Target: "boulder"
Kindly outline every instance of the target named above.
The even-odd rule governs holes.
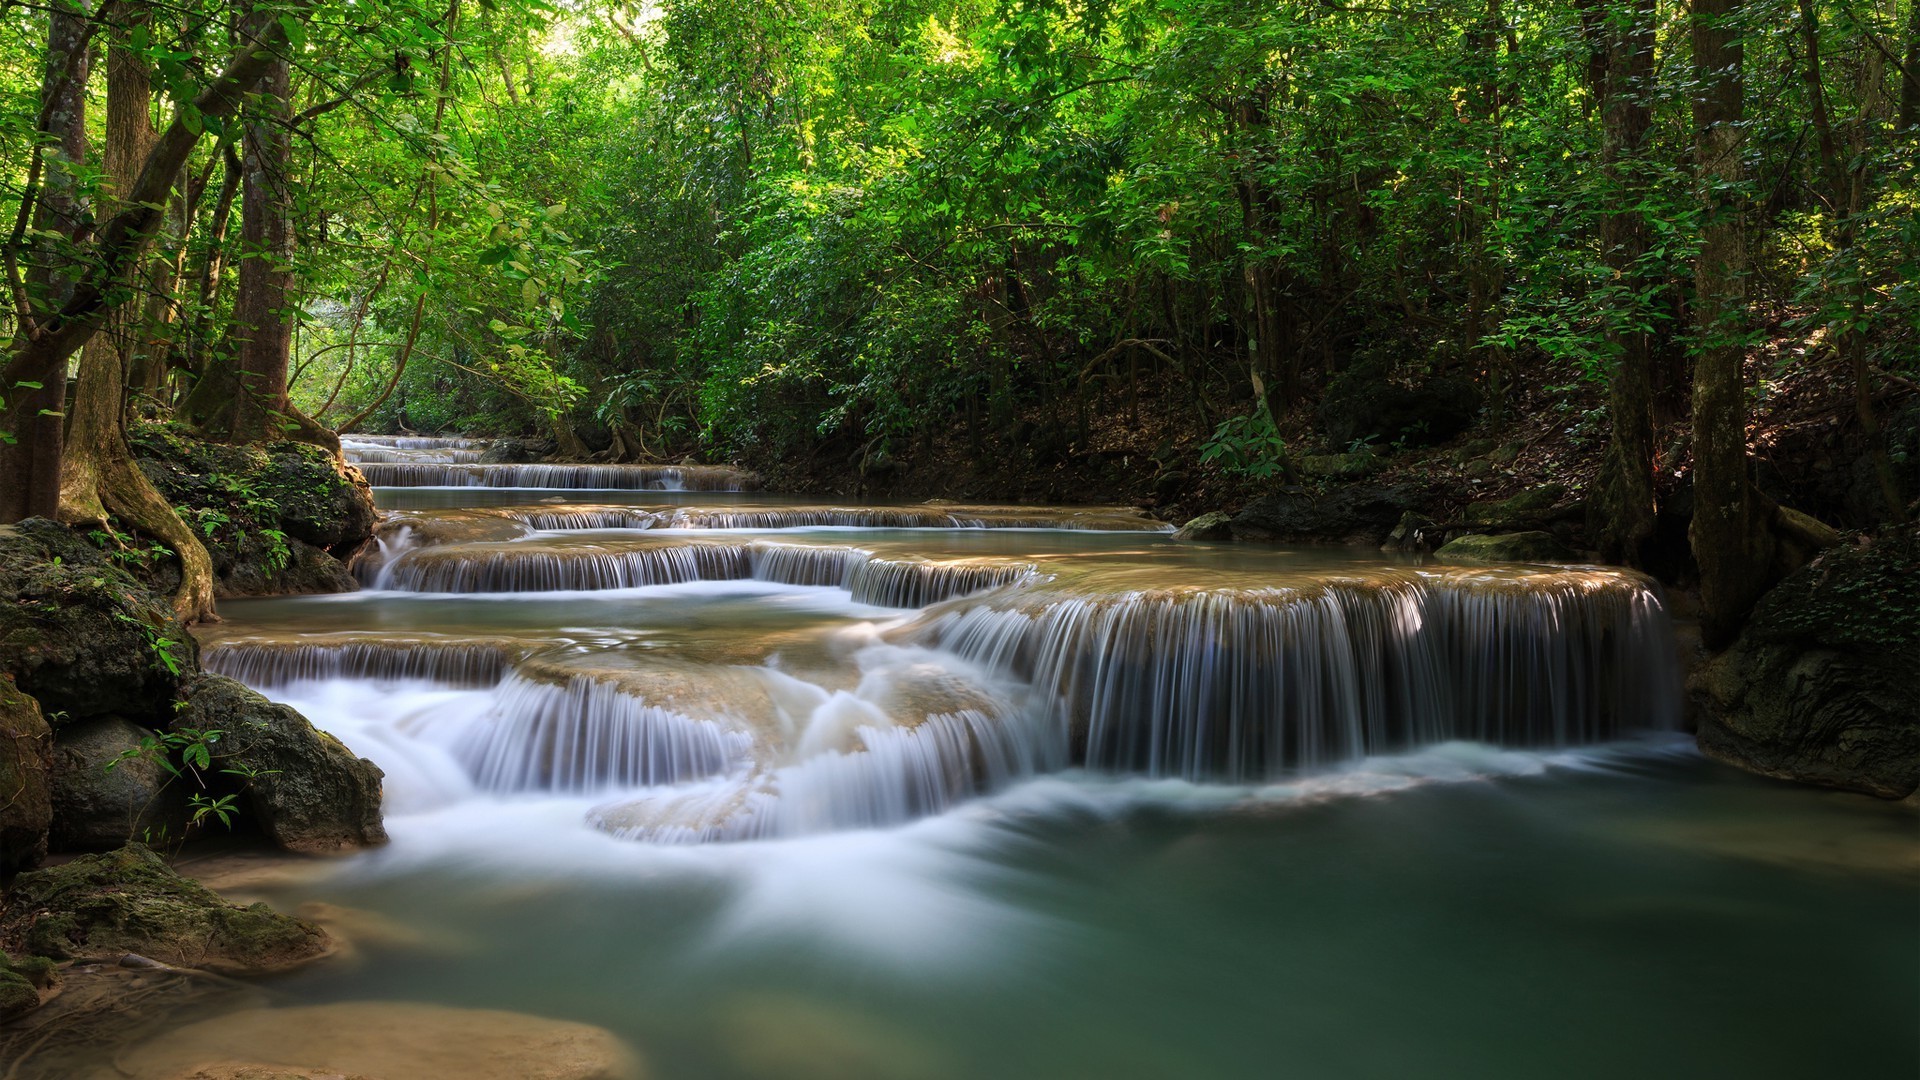
[[[386,1080],[638,1080],[644,1074],[636,1054],[614,1035],[598,1027],[501,1011],[457,1008],[409,1002],[347,1002],[321,1005],[240,1010],[169,1031],[118,1058],[119,1074],[138,1080],[339,1080],[356,1076]]]
[[[329,953],[332,942],[318,926],[277,913],[262,902],[245,908],[230,904],[202,886],[179,875],[145,845],[131,844],[110,853],[82,856],[59,866],[24,873],[15,877],[0,915],[0,945],[10,951],[55,959],[115,959],[130,952],[159,962],[235,975],[252,975],[284,970]]]
[[[173,722],[173,731],[221,732],[212,748],[214,769],[224,774],[239,772],[245,812],[279,847],[296,852],[318,854],[346,851],[387,841],[380,816],[382,771],[370,761],[356,757],[334,737],[316,729],[295,709],[274,703],[236,681],[204,673],[184,687],[183,706]]]
[[[1440,561],[1463,563],[1526,562],[1580,562],[1580,556],[1548,533],[1531,531],[1490,535],[1475,534],[1457,537],[1434,552],[1434,557]]]
[[[551,440],[515,438],[504,438],[495,441],[480,454],[478,461],[483,464],[522,464],[539,462],[550,456],[556,450]]]
[[[1920,670],[1920,533],[1910,528],[1882,532],[1865,545],[1831,548],[1763,596],[1737,641],[1697,672],[1689,687],[1701,749],[1708,755],[1758,774],[1892,798],[1905,798],[1920,788],[1920,696],[1915,693],[1915,672]]]
[[[42,1001],[42,991],[51,989],[57,980],[54,963],[44,957],[26,957],[16,961],[0,952],[0,1024],[39,1007]]]
[[[54,851],[100,851],[120,847],[131,840],[157,844],[181,839],[188,821],[187,794],[163,762],[164,749],[156,748],[154,732],[120,718],[95,718],[64,727],[54,739],[52,779],[53,824],[50,839]]]
[[[1233,516],[1225,512],[1215,511],[1203,514],[1191,519],[1173,534],[1173,539],[1188,541],[1220,541],[1231,540],[1233,535],[1230,525]]]
[[[31,519],[0,528],[0,674],[12,675],[19,688],[37,699],[48,722],[55,727],[84,718],[111,714],[156,722],[164,718],[184,672],[197,665],[195,645],[165,599],[155,595],[74,530],[44,519]]]
[[[1231,519],[1232,535],[1238,539],[1279,542],[1300,541],[1380,545],[1408,510],[1417,508],[1418,495],[1412,488],[1397,485],[1357,484],[1337,487],[1319,496],[1295,488],[1256,498]]]
[[[1418,552],[1430,550],[1437,541],[1436,523],[1427,515],[1414,511],[1407,511],[1389,534],[1382,546],[1382,551],[1397,552]]]
[[[1382,464],[1380,460],[1369,448],[1345,453],[1309,455],[1298,458],[1297,467],[1301,474],[1312,478],[1348,480],[1363,478],[1378,470]]]
[[[52,808],[50,796],[50,755],[53,743],[52,732],[42,716],[38,702],[17,688],[10,676],[0,675],[0,874],[35,865],[47,854]]]
[[[370,489],[359,473],[325,448],[291,441],[257,446],[235,446],[201,440],[175,424],[142,424],[129,430],[130,441],[142,471],[206,540],[221,596],[341,591],[348,578],[338,564],[369,538],[377,517]]]

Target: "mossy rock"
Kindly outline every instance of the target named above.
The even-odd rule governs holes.
[[[51,755],[54,739],[35,699],[19,690],[10,676],[0,675],[0,873],[37,865],[47,852],[52,819],[51,782]]]
[[[1334,454],[1310,455],[1299,458],[1298,467],[1301,473],[1307,476],[1324,479],[1359,479],[1378,471],[1381,465],[1380,459],[1370,450],[1358,450],[1353,452]]]
[[[1510,562],[1576,562],[1580,556],[1546,532],[1529,531],[1491,535],[1476,534],[1459,537],[1439,548],[1434,554],[1435,559],[1448,562],[1479,563]]]
[[[206,540],[221,596],[239,596],[346,591],[352,580],[339,563],[369,538],[378,517],[365,479],[323,447],[287,441],[258,446],[227,445],[199,439],[177,424],[143,424],[130,429],[130,441],[143,472]]]
[[[1219,511],[1202,514],[1188,521],[1173,534],[1173,539],[1187,541],[1223,541],[1232,539],[1231,523],[1232,515]]]
[[[43,991],[51,988],[57,980],[54,963],[45,957],[26,957],[16,961],[0,952],[0,1024],[32,1010],[41,1004]]]
[[[296,710],[273,702],[232,679],[205,673],[186,686],[174,729],[222,732],[211,751],[216,770],[236,770],[245,775],[240,788],[246,813],[270,839],[286,850],[314,854],[336,853],[387,842],[381,818],[381,770],[370,761],[358,758],[337,739],[317,729]]]
[[[101,851],[119,847],[130,841],[152,842],[177,841],[186,834],[189,818],[187,782],[176,778],[163,759],[151,730],[116,717],[90,719],[63,727],[54,740],[52,780],[53,821],[49,845],[56,851]]]
[[[1470,524],[1483,525],[1511,525],[1543,521],[1550,517],[1555,507],[1567,493],[1567,488],[1562,484],[1548,483],[1531,489],[1504,500],[1479,502],[1468,506],[1464,513],[1464,520]]]
[[[1910,528],[1884,531],[1865,546],[1848,545],[1829,550],[1763,596],[1737,642],[1703,668],[1691,684],[1701,749],[1711,756],[1760,774],[1892,798],[1903,798],[1920,789],[1920,698],[1914,694],[1914,673],[1920,669],[1920,534]]]
[[[153,723],[165,718],[182,674],[197,668],[197,649],[167,601],[151,592],[86,538],[64,526],[42,519],[31,519],[0,528],[0,673],[12,675],[20,689],[36,698],[52,726],[92,716],[117,715]]]
[[[130,844],[111,853],[79,857],[63,865],[21,874],[14,880],[0,918],[0,945],[13,952],[56,959],[115,958],[130,952],[165,963],[241,975],[281,971],[329,953],[332,941],[318,926],[277,913],[262,902],[245,908],[227,902],[201,885],[176,873],[156,854],[141,844]]]

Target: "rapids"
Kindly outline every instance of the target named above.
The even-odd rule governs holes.
[[[357,594],[222,602],[223,621],[200,631],[206,664],[291,704],[384,768],[391,845],[265,895],[289,905],[316,898],[386,915],[416,936],[281,982],[298,1003],[384,997],[522,1010],[603,1025],[632,1039],[663,1078],[1322,1077],[1912,1074],[1920,930],[1910,916],[1920,868],[1910,811],[1778,787],[1706,764],[1680,734],[1678,649],[1659,588],[1633,573],[1600,567],[1445,568],[1368,553],[1180,543],[1138,512],[1119,508],[828,505],[701,487],[716,471],[666,477],[625,466],[482,466],[469,440],[348,437],[370,479],[447,485],[376,488],[387,515],[377,544],[356,562]]]

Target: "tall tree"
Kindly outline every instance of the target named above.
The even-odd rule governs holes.
[[[93,28],[84,5],[57,2],[49,11],[47,44],[34,151],[12,234],[7,243],[9,283],[14,294],[16,342],[68,303],[74,292],[78,268],[72,263],[72,252],[82,244],[87,225],[80,187],[87,148],[85,109]],[[58,505],[67,371],[62,361],[16,371],[11,364],[0,376],[9,408],[0,419],[0,474],[0,522],[31,516],[53,517]],[[30,263],[22,270],[16,259],[24,251]]]

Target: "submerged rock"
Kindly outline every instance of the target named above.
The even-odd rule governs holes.
[[[46,855],[52,813],[49,781],[52,734],[35,700],[18,689],[9,676],[0,675],[0,873],[35,865]]]
[[[165,717],[182,675],[194,665],[195,646],[169,606],[74,530],[41,518],[0,527],[0,674],[12,674],[19,688],[37,699],[49,723],[55,725],[105,714],[160,722]]]
[[[173,725],[175,731],[222,732],[212,748],[214,769],[242,773],[245,811],[277,845],[291,851],[316,854],[333,853],[386,842],[387,837],[380,817],[382,771],[369,760],[358,758],[333,736],[318,730],[294,708],[274,703],[232,679],[205,673],[185,687],[182,708]]]
[[[1234,538],[1277,542],[1300,541],[1377,545],[1382,543],[1408,510],[1417,508],[1418,496],[1413,489],[1401,485],[1359,484],[1338,487],[1318,496],[1297,489],[1256,498],[1230,520]]]
[[[1710,756],[1759,774],[1901,799],[1920,789],[1920,697],[1915,694],[1915,673],[1920,670],[1920,534],[1910,530],[1884,532],[1866,546],[1831,549],[1763,596],[1738,640],[1696,674],[1691,687],[1701,749]]]
[[[174,780],[153,743],[154,732],[120,718],[99,718],[64,727],[56,737],[52,776],[53,825],[50,840],[54,851],[110,850],[131,841],[154,843],[181,839],[188,819],[185,792]]]
[[[351,1002],[316,1006],[242,1010],[173,1030],[120,1057],[121,1073],[136,1080],[337,1080],[356,1076],[379,1080],[638,1080],[644,1073],[637,1055],[613,1034],[597,1027],[501,1011],[456,1008],[405,1002]]]
[[[1580,556],[1547,532],[1531,531],[1489,535],[1469,535],[1456,538],[1434,552],[1434,557],[1442,561],[1474,563],[1509,562],[1568,562],[1579,561]]]
[[[284,970],[328,953],[332,942],[318,926],[277,913],[263,903],[244,908],[230,904],[200,885],[177,874],[145,845],[130,844],[107,854],[83,856],[63,865],[16,876],[0,914],[0,945],[11,951],[56,959],[115,958],[130,952],[164,963],[244,975]]]

